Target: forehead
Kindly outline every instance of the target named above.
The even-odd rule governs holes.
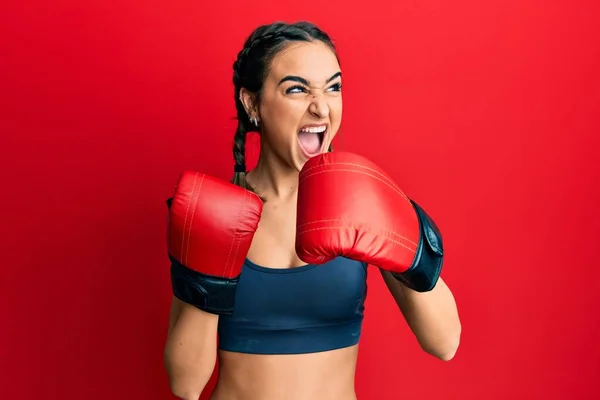
[[[288,75],[295,75],[306,79],[312,84],[317,84],[322,83],[341,69],[333,51],[326,45],[318,40],[313,42],[299,42],[290,44],[279,53],[272,61],[268,79],[278,81],[282,78]]]

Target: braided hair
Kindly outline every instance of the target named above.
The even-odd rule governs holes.
[[[280,22],[259,26],[245,41],[243,48],[238,54],[233,66],[234,97],[236,106],[238,125],[234,138],[233,155],[235,162],[235,172],[232,179],[233,183],[248,190],[255,191],[246,180],[245,150],[247,132],[260,131],[259,124],[252,124],[240,98],[240,90],[243,88],[256,95],[256,101],[260,102],[261,90],[270,65],[275,56],[291,42],[305,41],[303,42],[320,41],[327,45],[336,53],[335,47],[329,36],[315,25],[304,21],[291,24]]]

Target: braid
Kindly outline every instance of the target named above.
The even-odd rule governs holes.
[[[232,183],[241,187],[247,190],[254,191],[250,184],[246,181],[246,169],[245,154],[247,133],[252,130],[252,125],[240,98],[240,90],[243,86],[240,71],[242,71],[244,66],[244,59],[247,57],[249,49],[245,47],[238,55],[238,57],[233,66],[234,73],[233,76],[235,102],[237,115],[238,124],[236,132],[234,136],[232,151],[236,169],[232,179]]]
[[[246,178],[245,150],[247,131],[244,126],[245,125],[242,121],[238,121],[238,127],[234,138],[233,151],[233,155],[235,162],[236,167],[242,167],[243,171],[235,171],[231,182],[247,190],[254,191],[247,181]]]

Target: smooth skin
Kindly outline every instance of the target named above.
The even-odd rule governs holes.
[[[241,97],[249,116],[258,118],[261,123],[261,151],[257,167],[248,173],[247,179],[259,194],[267,199],[257,231],[247,257],[259,265],[275,268],[293,268],[304,265],[295,252],[295,230],[298,174],[307,159],[298,142],[298,131],[305,125],[327,125],[327,133],[322,147],[325,152],[340,128],[342,116],[342,100],[340,67],[334,54],[325,44],[317,41],[291,44],[274,59],[263,87],[260,105],[256,100],[255,94],[242,90]],[[165,357],[165,362],[173,393],[181,399],[196,400],[212,375],[218,355],[220,366],[219,379],[211,400],[355,400],[354,381],[359,345],[326,352],[294,355],[265,355],[243,354],[217,350],[216,343],[218,317],[173,299]],[[382,271],[383,278],[404,317],[424,351],[441,360],[451,360],[459,346],[461,327],[454,297],[442,278],[435,289],[427,293],[417,293],[397,282],[388,272]],[[301,77],[305,83],[289,77]]]

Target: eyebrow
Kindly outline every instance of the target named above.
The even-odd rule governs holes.
[[[301,83],[309,87],[309,83],[306,79],[299,76],[288,75],[280,80],[279,85],[287,81],[292,81]],[[327,79],[326,84],[341,76],[341,72],[337,71],[334,75]]]

